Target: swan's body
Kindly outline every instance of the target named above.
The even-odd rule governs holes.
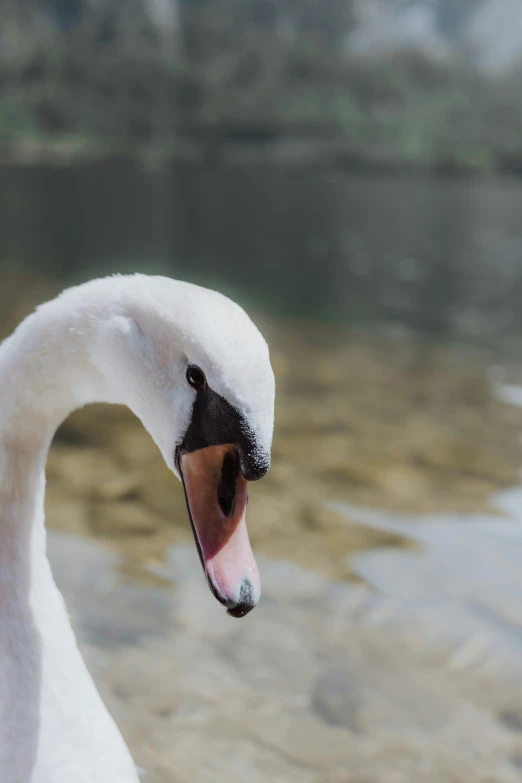
[[[274,384],[265,342],[243,310],[222,295],[180,282],[138,275],[97,280],[67,291],[29,316],[0,347],[0,783],[137,783],[138,779],[130,754],[98,694],[78,650],[63,600],[54,583],[46,554],[44,520],[45,458],[56,428],[73,409],[95,401],[126,403],[141,419],[162,452],[168,466],[185,480],[190,514],[207,577],[215,596],[239,617],[253,607],[259,596],[259,585],[244,526],[243,477],[256,478],[266,472],[272,432]],[[232,479],[232,510],[216,511],[212,480],[218,481],[221,494],[228,457],[238,465]],[[204,391],[195,391],[186,380],[187,367],[196,364],[207,375]],[[214,533],[217,517],[226,533]],[[201,499],[210,485],[209,500]],[[232,453],[229,443],[237,430]]]

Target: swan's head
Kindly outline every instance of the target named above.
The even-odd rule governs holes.
[[[183,482],[189,515],[200,558],[211,590],[232,616],[242,617],[256,605],[260,595],[260,579],[247,534],[245,515],[248,498],[248,482],[262,478],[269,469],[273,426],[275,385],[266,342],[244,310],[223,295],[199,287],[162,278],[135,276],[120,279],[133,294],[122,297],[121,311],[111,317],[102,337],[111,350],[103,352],[110,363],[117,356],[118,373],[103,372],[116,378],[115,399],[124,400],[143,422],[160,448],[167,464]]]

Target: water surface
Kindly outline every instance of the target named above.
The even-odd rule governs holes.
[[[475,781],[511,783],[520,780],[522,752],[522,523],[522,490],[514,490],[496,498],[506,518],[449,516],[405,518],[354,507],[342,509],[351,519],[409,536],[418,547],[404,551],[388,548],[356,555],[352,566],[364,580],[357,584],[338,583],[291,563],[260,558],[264,595],[255,613],[240,623],[225,615],[206,589],[194,547],[172,547],[165,565],[132,580],[119,568],[120,558],[98,544],[56,532],[50,536],[51,559],[60,585],[65,593],[88,663],[148,782],[228,781],[280,781],[396,783]]]
[[[0,167],[0,263],[57,275],[63,279],[82,279],[113,270],[164,271],[172,275],[214,284],[282,314],[349,321],[399,322],[426,334],[442,336],[508,334],[522,326],[519,304],[522,288],[522,182],[507,180],[382,177],[289,166],[242,166],[176,165],[162,172],[145,171],[128,162],[116,161],[65,167]]]
[[[55,274],[64,282],[114,270],[161,271],[206,283],[215,282],[265,313],[278,387],[273,469],[252,491],[248,523],[263,576],[263,602],[242,622],[227,617],[206,588],[190,534],[182,493],[139,423],[120,411],[97,408],[71,418],[60,431],[49,458],[47,508],[51,560],[89,666],[142,771],[144,782],[300,783],[515,783],[522,776],[522,577],[521,492],[514,488],[522,461],[522,421],[513,386],[490,389],[490,381],[509,375],[496,355],[489,365],[471,351],[414,340],[410,334],[440,338],[503,338],[519,332],[522,285],[522,189],[518,182],[364,177],[314,170],[179,166],[160,174],[116,162],[67,168],[0,168],[0,266]],[[6,330],[32,305],[30,285],[0,280]],[[323,326],[325,320],[406,326],[383,338]],[[292,313],[301,316],[295,323],[281,323]]]

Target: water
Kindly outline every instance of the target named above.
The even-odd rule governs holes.
[[[340,503],[329,504],[352,526],[356,524],[411,542],[409,548],[378,547],[347,556],[359,583],[339,582],[291,562],[259,557],[264,593],[257,611],[240,622],[226,616],[207,590],[194,546],[171,546],[163,562],[129,568],[123,553],[86,539],[50,530],[49,547],[54,572],[67,601],[83,653],[104,698],[127,739],[145,782],[154,783],[201,781],[307,783],[469,783],[513,783],[520,780],[522,765],[522,488],[495,493],[490,514],[399,514]],[[493,384],[494,395],[520,406],[522,387]]]
[[[342,507],[352,520],[411,538],[421,548],[411,551],[390,553],[386,551],[366,552],[354,558],[354,568],[364,580],[387,598],[398,614],[425,635],[427,646],[438,640],[462,648],[454,657],[454,664],[466,667],[473,666],[505,678],[512,674],[518,677],[522,663],[522,578],[520,571],[522,552],[522,489],[515,488],[499,494],[494,499],[494,506],[502,515],[444,514],[415,516],[395,515],[353,507]]]
[[[102,532],[112,544],[49,530],[50,557],[90,670],[128,742],[146,783],[241,782],[368,783],[515,783],[522,776],[522,570],[522,495],[517,489],[494,493],[495,512],[485,507],[491,489],[503,485],[518,458],[519,422],[502,403],[518,403],[518,387],[493,385],[498,402],[490,405],[487,381],[467,369],[463,354],[433,366],[400,358],[409,341],[379,345],[334,330],[317,337],[311,324],[305,336],[273,330],[279,403],[273,472],[254,490],[249,522],[263,579],[263,601],[254,613],[240,622],[226,616],[207,590],[194,546],[173,545],[169,525],[188,527],[182,498],[127,419],[116,419],[112,436],[109,415],[98,412],[58,443],[49,460],[49,522],[69,531]],[[385,179],[289,169],[176,167],[164,174],[145,172],[122,162],[66,168],[0,168],[0,257],[4,265],[74,280],[117,269],[157,270],[202,282],[211,282],[281,316],[298,314],[312,320],[364,320],[368,326],[391,321],[435,337],[503,337],[519,330],[522,275],[522,189],[516,182]],[[150,536],[116,533],[107,522],[128,503],[150,520]],[[397,513],[398,506],[447,506],[449,500],[480,509],[480,513]],[[105,489],[99,473],[123,478],[123,490]],[[492,365],[490,381],[506,380],[503,367]],[[389,499],[389,510],[372,509],[371,499]],[[322,501],[337,498],[335,521]],[[348,494],[367,508],[338,501]]]
[[[513,333],[522,325],[519,304],[522,291],[522,184],[517,181],[465,180],[365,176],[325,170],[261,166],[215,166],[177,165],[162,173],[144,171],[125,161],[63,167],[0,167],[0,257],[3,263],[57,275],[63,279],[80,279],[113,270],[163,271],[196,281],[209,282],[281,313],[340,320],[395,321],[429,334],[470,336]]]
[[[359,584],[337,583],[289,562],[260,559],[265,597],[253,615],[240,623],[226,616],[207,590],[194,547],[173,546],[164,565],[128,580],[117,554],[87,540],[53,532],[50,537],[51,558],[57,579],[66,596],[88,665],[133,751],[145,781],[201,781],[307,783],[360,781],[365,783],[483,781],[495,783],[520,781],[522,752],[522,570],[522,490],[512,490],[496,499],[507,517],[420,516],[412,519],[346,506],[341,510],[352,520],[405,535],[418,544],[418,549],[369,551],[352,558],[352,566],[364,581]]]

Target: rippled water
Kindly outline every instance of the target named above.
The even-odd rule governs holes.
[[[502,515],[442,514],[407,518],[350,507],[343,507],[355,521],[409,537],[419,546],[413,551],[372,551],[354,557],[353,567],[366,582],[387,598],[390,615],[395,615],[424,633],[426,644],[438,642],[459,647],[452,660],[460,666],[473,667],[504,678],[513,675],[518,676],[522,668],[522,528],[522,489],[516,488],[496,495],[493,503]]]

